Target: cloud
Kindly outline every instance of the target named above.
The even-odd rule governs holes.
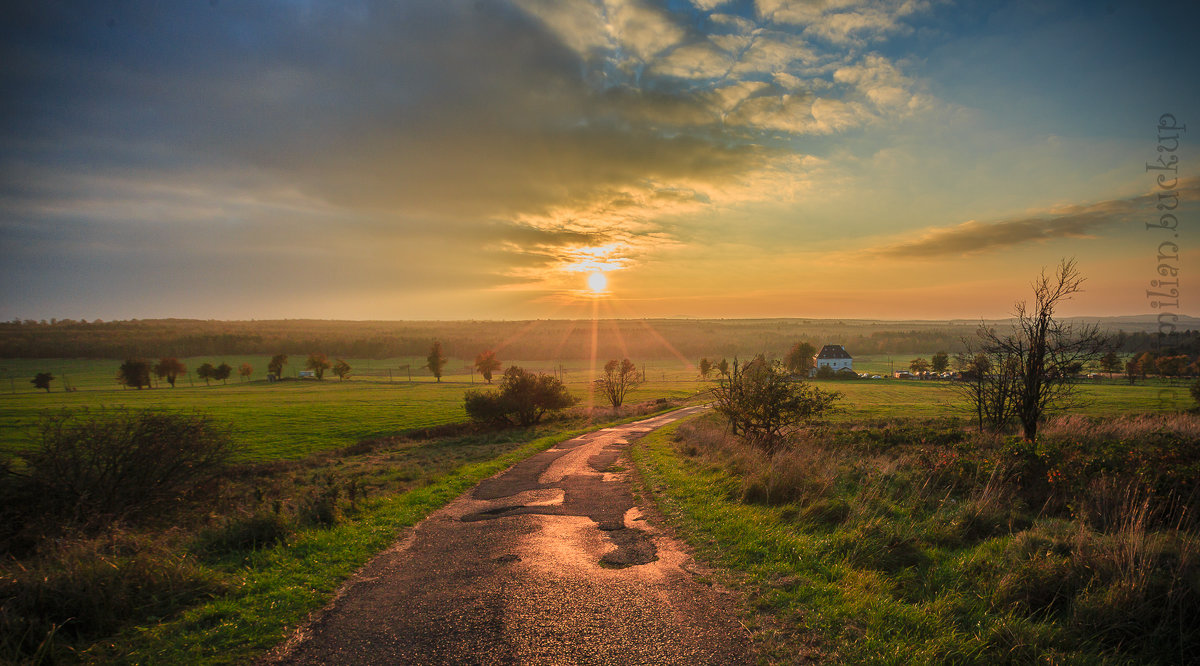
[[[1065,206],[1039,215],[989,222],[969,221],[950,227],[927,229],[916,240],[904,241],[867,249],[866,254],[892,258],[915,259],[965,256],[996,251],[1017,246],[1063,238],[1084,239],[1096,238],[1099,233],[1118,224],[1127,222],[1152,210],[1159,200],[1158,192],[1122,199],[1105,201],[1086,205]],[[1181,181],[1178,191],[1183,201],[1195,201],[1200,195],[1200,177]]]
[[[527,281],[532,272],[604,262],[628,267],[692,238],[686,219],[752,201],[779,201],[807,184],[805,137],[847,131],[908,113],[919,85],[885,57],[829,46],[830,40],[791,23],[799,8],[780,4],[770,18],[728,15],[733,3],[705,0],[683,5],[633,0],[533,0],[394,3],[348,0],[334,3],[189,3],[141,11],[122,3],[47,4],[0,8],[10,38],[0,45],[0,193],[2,257],[12,259],[32,239],[43,256],[62,263],[88,254],[93,274],[121,275],[142,254],[179,258],[180,265],[242,275],[267,266],[281,283],[324,276],[333,284],[407,282],[423,275],[454,274],[446,283]],[[829,18],[830,30],[856,36],[895,33],[877,18],[836,29],[845,18]],[[388,265],[391,256],[417,254],[409,268]],[[384,257],[369,268],[358,257]],[[10,260],[0,281],[18,271]]]
[[[779,24],[801,26],[805,35],[841,46],[862,46],[872,42],[877,42],[893,35],[910,33],[911,29],[904,21],[908,16],[928,10],[928,3],[911,0],[894,0],[883,2],[855,0],[758,0],[756,4],[758,14],[764,19]]]

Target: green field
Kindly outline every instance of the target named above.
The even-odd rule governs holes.
[[[224,385],[180,378],[175,388],[126,389],[114,381],[120,361],[50,360],[0,360],[5,376],[0,393],[0,449],[14,449],[26,443],[39,414],[47,410],[111,407],[200,410],[234,425],[242,460],[298,459],[315,452],[350,446],[362,440],[467,420],[462,401],[465,390],[487,388],[482,379],[469,373],[460,359],[452,359],[440,384],[426,370],[418,370],[419,359],[349,360],[356,373],[345,382],[327,374],[324,381],[293,379],[299,360],[286,367],[287,381],[269,383],[261,379],[243,382],[235,376]],[[647,382],[628,394],[628,403],[665,397],[686,397],[701,387],[679,363],[646,365]],[[587,404],[589,368],[577,364],[560,368],[570,391]],[[261,378],[267,357],[183,358],[189,370],[205,362],[225,362],[236,368],[245,361],[251,364]],[[50,393],[35,390],[29,380],[42,370],[52,372],[56,378]],[[517,363],[524,367],[549,373],[557,368],[545,363]],[[64,391],[63,376],[76,391]],[[412,381],[408,380],[406,365],[412,368]]]
[[[467,389],[487,387],[461,359],[452,359],[440,384],[420,366],[422,360],[412,357],[382,360],[348,359],[354,369],[351,378],[344,382],[327,375],[324,381],[294,379],[303,359],[294,359],[286,369],[287,381],[269,383],[262,379],[243,381],[236,377],[210,386],[189,377],[180,377],[176,388],[126,389],[114,381],[120,361],[0,359],[0,449],[13,449],[26,443],[39,414],[47,410],[110,407],[200,410],[234,425],[243,460],[298,459],[315,452],[345,447],[366,439],[466,420],[462,396]],[[865,418],[967,416],[962,400],[944,381],[884,380],[824,380],[820,386],[843,392],[842,410],[832,418],[838,422]],[[1096,415],[1182,409],[1192,404],[1186,388],[1151,382],[1131,386],[1119,379],[1086,382],[1080,389],[1085,403],[1079,413]],[[693,370],[678,362],[662,361],[644,364],[647,382],[629,393],[628,403],[664,397],[687,397],[705,389],[711,382],[698,381]],[[587,405],[591,364],[517,363],[526,368],[546,372],[561,372],[570,390]],[[183,359],[189,370],[205,363],[251,364],[261,378],[267,357],[199,358]],[[40,371],[51,371],[56,377],[51,393],[35,390],[29,380]],[[864,369],[885,370],[886,359],[866,358]],[[77,390],[64,392],[65,384]]]

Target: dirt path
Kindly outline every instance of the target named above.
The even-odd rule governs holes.
[[[673,541],[652,531],[635,505],[628,478],[618,463],[630,440],[697,410],[689,408],[630,424],[604,429],[560,444],[484,482],[428,518],[403,541],[381,554],[342,588],[338,597],[271,657],[272,664],[737,664],[750,662],[748,636],[735,617],[728,596],[696,580],[690,560]]]

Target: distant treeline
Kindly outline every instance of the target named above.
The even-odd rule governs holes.
[[[964,349],[964,339],[973,339],[978,322],[905,322],[780,319],[738,320],[653,319],[649,320],[576,320],[400,322],[304,320],[234,321],[166,319],[101,322],[59,320],[38,322],[30,320],[0,323],[0,358],[84,358],[107,359],[324,353],[331,356],[376,359],[427,355],[432,340],[440,340],[447,356],[471,359],[484,350],[495,350],[500,358],[532,361],[590,359],[595,333],[597,355],[602,358],[664,359],[679,358],[695,363],[699,357],[748,357],[762,352],[781,357],[797,342],[808,342],[818,349],[825,344],[841,344],[854,356],[942,351],[953,354]],[[1120,331],[1109,325],[1117,351],[1128,354],[1149,351],[1200,355],[1200,331],[1188,330],[1165,335],[1146,330]]]

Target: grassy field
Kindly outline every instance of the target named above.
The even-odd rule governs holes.
[[[0,449],[11,449],[24,445],[39,414],[47,410],[111,407],[199,410],[234,425],[242,460],[298,459],[315,452],[342,448],[366,439],[464,421],[463,396],[466,390],[487,388],[482,379],[465,372],[461,360],[452,360],[440,384],[426,371],[414,371],[411,383],[404,365],[418,366],[418,359],[390,359],[385,361],[347,360],[363,373],[343,382],[328,375],[324,381],[290,379],[273,383],[259,380],[244,382],[235,377],[224,384],[207,385],[179,378],[176,388],[126,389],[115,383],[118,361],[50,361],[0,360],[10,377],[0,388],[0,422]],[[687,396],[700,388],[686,369],[660,363],[646,365],[647,382],[629,393],[628,402]],[[589,368],[573,365],[560,369],[570,391],[587,404]],[[62,380],[56,380],[50,393],[34,390],[28,379],[42,370],[67,379],[77,390],[64,392]],[[236,368],[244,361],[257,368],[265,368],[268,358],[192,358],[183,360],[190,369],[206,362],[225,362]],[[530,369],[553,373],[558,366],[516,363]]]
[[[323,381],[289,379],[271,384],[261,379],[244,382],[235,376],[226,383],[206,384],[180,377],[176,388],[126,389],[114,382],[119,361],[0,359],[0,450],[23,446],[40,412],[66,408],[153,407],[177,410],[200,410],[235,426],[243,460],[298,459],[315,452],[341,448],[365,439],[464,421],[463,392],[487,386],[470,373],[461,359],[452,359],[440,384],[421,367],[422,358],[400,358],[383,360],[347,359],[356,373],[343,382],[329,376]],[[898,416],[932,417],[966,413],[960,397],[943,382],[883,379],[822,381],[822,386],[844,393],[837,421]],[[1082,414],[1103,414],[1180,409],[1191,403],[1186,387],[1152,383],[1131,386],[1120,380],[1104,380],[1084,383],[1081,393],[1085,401]],[[711,383],[699,381],[693,370],[676,361],[644,364],[647,382],[630,392],[628,401],[684,397],[705,389]],[[546,372],[561,372],[570,390],[586,404],[589,393],[588,377],[595,376],[587,364],[517,363],[526,368]],[[267,357],[199,358],[183,359],[189,369],[205,363],[251,364],[261,378]],[[44,370],[57,376],[50,393],[35,390],[28,380]],[[293,376],[302,360],[294,358],[284,375]],[[68,384],[78,390],[66,393],[62,388]],[[868,357],[867,366],[882,362]]]

